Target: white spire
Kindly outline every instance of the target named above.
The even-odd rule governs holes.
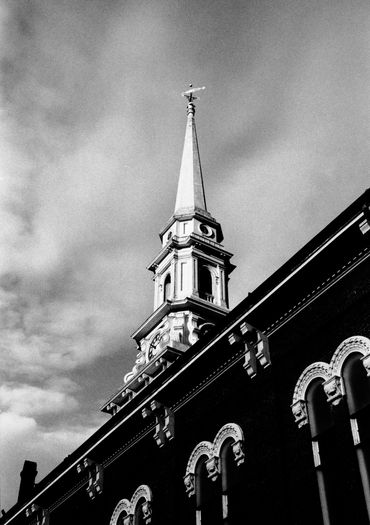
[[[197,137],[194,117],[195,111],[193,100],[197,98],[193,96],[194,92],[205,88],[194,88],[182,94],[188,98],[187,113],[187,121],[184,145],[180,171],[175,208],[175,215],[180,215],[192,213],[196,211],[202,211],[207,213],[205,194],[201,167]]]

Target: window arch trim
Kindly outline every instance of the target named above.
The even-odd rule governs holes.
[[[292,403],[291,405],[292,413],[299,428],[307,424],[308,424],[308,415],[306,401],[306,393],[308,388],[313,381],[317,379],[322,379],[324,383],[330,380],[330,368],[328,363],[320,361],[321,362],[315,362],[308,366],[301,374],[297,382],[294,390]]]
[[[127,499],[123,499],[119,501],[114,510],[110,521],[110,525],[117,525],[118,520],[122,512],[126,512],[127,516],[129,516],[131,512],[131,508],[130,501]]]
[[[370,340],[363,336],[353,336],[343,341],[338,347],[334,353],[330,362],[330,369],[331,375],[340,376],[342,375],[342,369],[345,361],[350,354],[354,353],[358,353],[362,354],[363,358],[369,357],[369,359],[362,359],[369,376],[370,370]]]
[[[231,439],[233,441],[232,445],[236,461],[238,465],[242,463],[245,456],[237,458],[236,453],[237,445],[240,444],[241,445],[244,441],[244,435],[242,430],[238,424],[230,423],[225,425],[220,429],[215,438],[213,444],[213,452],[216,457],[220,457],[221,450],[226,440]]]
[[[186,474],[195,474],[195,470],[199,461],[202,456],[206,456],[208,460],[212,458],[213,454],[213,444],[208,441],[202,441],[196,445],[191,454],[189,458],[186,470]]]
[[[126,512],[127,516],[125,516],[127,523],[134,524],[135,522],[135,512],[138,504],[141,499],[145,500],[142,506],[143,513],[143,517],[146,524],[151,524],[152,509],[151,511],[152,491],[148,485],[140,485],[135,491],[130,501],[127,499],[123,499],[119,501],[114,510],[110,521],[110,525],[117,525],[118,520],[122,512]],[[126,524],[126,521],[123,522]]]
[[[131,513],[134,514],[139,501],[143,498],[144,498],[146,502],[151,502],[152,498],[152,493],[150,488],[146,485],[140,485],[135,491],[131,499]]]
[[[205,441],[200,442],[193,450],[189,458],[184,478],[185,487],[189,497],[195,494],[195,470],[200,459],[206,455],[206,466],[209,478],[213,480],[217,479],[220,474],[220,462],[219,460],[221,449],[227,439],[233,439],[232,448],[235,462],[239,467],[244,461],[244,435],[242,430],[237,424],[229,423],[223,426],[218,432],[213,442]]]
[[[310,365],[303,371],[298,380],[295,387],[293,396],[292,405],[293,405],[300,400],[304,401],[305,399],[307,390],[311,382],[317,379],[322,379],[326,382],[331,377],[329,364],[325,362],[315,362]]]

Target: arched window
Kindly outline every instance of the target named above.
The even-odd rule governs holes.
[[[358,353],[352,353],[346,360],[342,369],[342,374],[345,386],[345,390],[347,395],[347,400],[349,412],[351,416],[355,416],[360,411],[370,405],[370,377],[368,377],[362,362],[362,354]]]
[[[206,464],[207,457],[203,456],[198,462],[195,471],[196,501],[196,523],[200,525],[222,525],[222,513],[221,502],[219,497],[220,489],[220,482],[219,478],[213,481],[210,479]]]
[[[172,295],[171,290],[171,275],[172,274],[168,273],[165,279],[164,284],[164,301],[168,300],[170,299]]]
[[[244,516],[237,514],[244,506],[242,502],[243,488],[239,482],[237,469],[244,461],[243,444],[244,440],[243,433],[240,427],[232,422],[225,425],[220,429],[212,443],[205,441],[199,443],[193,451],[189,459],[184,480],[185,486],[189,497],[195,495],[196,525],[237,525]]]
[[[232,440],[228,439],[223,443],[220,456],[221,466],[222,500],[222,511],[223,519],[222,523],[225,525],[236,525],[242,522],[243,518],[242,511],[244,507],[242,500],[244,489],[241,483],[239,470],[235,459],[232,447]]]
[[[213,290],[212,285],[212,276],[210,270],[205,266],[200,266],[199,271],[199,276],[198,283],[199,294],[200,298],[204,299],[210,302],[214,302]]]
[[[152,498],[152,494],[150,488],[146,485],[140,485],[134,493],[130,501],[126,499],[121,500],[116,506],[114,510],[110,521],[110,525],[148,525],[151,523],[152,515],[152,510],[151,506]]]
[[[356,523],[368,523],[370,515],[370,379],[367,375],[370,367],[370,340],[361,336],[355,336],[345,340],[335,351],[329,365],[322,362],[314,363],[305,369],[298,380],[293,397],[292,410],[299,427],[309,422],[315,469],[318,482],[323,521],[325,525],[336,523],[350,523],[354,512],[356,513]]]
[[[323,380],[318,378],[311,382],[307,389],[306,396],[307,407],[310,430],[312,439],[316,439],[326,431],[332,427],[334,423],[331,412],[331,408],[327,400],[323,386]]]

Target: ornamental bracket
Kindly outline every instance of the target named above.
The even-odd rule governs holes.
[[[230,345],[239,344],[239,343],[244,344],[245,351],[244,352],[244,362],[243,366],[247,372],[248,375],[252,378],[256,376],[258,371],[258,362],[263,368],[267,368],[271,363],[268,338],[263,332],[246,322],[242,322],[236,331],[229,334],[228,339]]]
[[[26,508],[26,509],[25,513],[27,518],[28,518],[32,519],[34,524],[37,525],[49,525],[49,513],[47,509],[41,508],[39,505],[33,504]]]
[[[90,499],[90,500],[94,500],[96,496],[100,495],[103,490],[103,467],[92,459],[85,457],[81,463],[77,464],[77,471],[79,474],[86,473],[88,474],[88,486],[86,490]]]
[[[143,418],[154,417],[156,424],[154,436],[153,436],[155,441],[159,447],[163,447],[167,441],[171,441],[174,437],[175,430],[174,427],[174,415],[172,411],[167,407],[155,400],[152,400],[149,405],[143,408],[142,413]]]

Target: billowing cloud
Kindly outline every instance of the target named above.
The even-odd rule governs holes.
[[[163,2],[57,0],[0,1],[0,353],[2,446],[6,452],[6,478],[2,481],[3,505],[9,507],[15,497],[15,487],[7,482],[12,469],[19,471],[24,458],[38,461],[43,474],[101,423],[97,405],[118,386],[134,362],[135,348],[128,335],[152,312],[152,285],[145,268],[159,248],[157,233],[172,213],[185,123],[185,107],[179,94],[191,80],[207,87],[196,114],[209,210],[223,225],[226,248],[235,253],[237,268],[231,279],[231,296],[234,305],[366,188],[368,180],[370,126],[368,88],[370,81],[370,10],[367,2],[297,0],[294,5],[286,0],[226,3],[215,0]]]
[[[42,414],[50,414],[73,411],[77,409],[79,405],[75,398],[63,392],[52,390],[48,390],[26,384],[20,385],[9,384],[0,385],[0,406],[3,411],[10,412],[14,414],[26,416],[30,415],[35,416]]]

